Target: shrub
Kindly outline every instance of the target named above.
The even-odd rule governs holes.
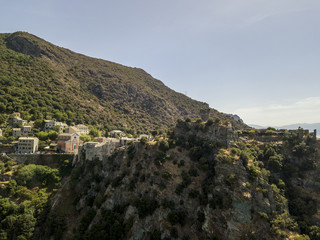
[[[188,193],[189,198],[195,199],[196,198],[199,196],[199,191],[195,190],[190,190],[189,195]]]
[[[185,211],[181,210],[174,210],[169,213],[167,218],[171,225],[181,224],[179,225],[184,226],[186,222],[187,213]]]
[[[31,188],[36,186],[40,186],[52,188],[58,187],[60,185],[60,181],[61,179],[59,175],[59,171],[57,169],[53,169],[47,166],[31,164],[24,166],[20,169],[18,173],[17,180],[18,184]]]
[[[145,197],[141,197],[143,198],[137,199],[135,200],[133,204],[136,208],[137,208],[138,212],[140,218],[144,218],[149,215],[152,215],[155,210],[159,207],[159,205],[158,201],[152,198]]]
[[[209,118],[206,123],[206,127],[212,126],[214,124],[214,120],[211,118]]]
[[[142,137],[140,140],[140,142],[141,144],[146,145],[148,141],[146,137]]]
[[[234,174],[230,174],[225,180],[225,182],[229,187],[233,188],[234,186],[237,182],[238,181],[236,175]]]
[[[173,227],[171,227],[170,232],[170,236],[176,239],[177,238],[179,237],[177,228]]]
[[[168,141],[164,140],[161,140],[159,143],[159,149],[164,152],[165,152],[169,149],[169,145]]]
[[[199,176],[199,174],[196,168],[190,168],[188,173],[190,174],[188,175],[195,177]]]

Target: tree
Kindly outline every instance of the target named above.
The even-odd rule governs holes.
[[[58,135],[58,132],[52,130],[50,131],[49,131],[48,135],[49,139],[53,141],[57,139]]]
[[[283,164],[283,156],[280,154],[276,154],[275,156],[271,156],[268,161],[268,165],[271,170],[275,172],[280,172],[282,168]]]
[[[48,138],[49,137],[48,132],[47,132],[42,131],[37,134],[37,135],[39,139],[39,140],[46,141]]]
[[[43,129],[44,125],[45,122],[41,119],[36,119],[34,122],[34,128],[41,129]]]
[[[92,139],[90,135],[82,135],[80,136],[80,140],[82,140],[84,142],[88,142],[92,141]]]
[[[140,143],[144,145],[147,144],[148,141],[146,137],[143,137],[140,139]]]
[[[303,140],[302,142],[294,146],[293,150],[292,150],[294,154],[295,155],[299,157],[301,157],[307,154],[308,150],[309,150],[309,146],[307,146],[307,145]]]
[[[98,130],[95,128],[91,128],[89,134],[94,137],[98,137],[100,135]]]
[[[158,131],[156,130],[152,130],[154,131],[151,131],[152,136],[155,137],[157,134],[158,136]]]

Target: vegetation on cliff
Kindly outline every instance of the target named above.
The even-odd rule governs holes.
[[[16,240],[34,239],[34,234],[36,227],[42,224],[42,221],[46,219],[46,212],[51,208],[48,204],[48,198],[61,184],[61,177],[70,174],[71,166],[69,160],[62,161],[61,164],[60,169],[52,168],[48,166],[30,164],[28,165],[18,164],[13,160],[7,157],[2,156],[0,160],[0,234],[0,240]]]
[[[319,239],[318,212],[318,181],[319,145],[311,136],[287,135],[282,141],[264,143],[250,139],[245,139],[240,136],[234,141],[227,142],[211,138],[214,131],[222,131],[229,128],[211,120],[206,123],[199,121],[194,122],[187,120],[165,134],[157,135],[155,142],[144,142],[129,145],[127,149],[119,149],[111,156],[107,156],[102,160],[86,161],[85,155],[81,155],[71,175],[70,181],[52,201],[68,203],[63,205],[58,204],[48,213],[48,219],[56,218],[69,223],[58,228],[47,220],[42,227],[46,233],[43,239],[53,236],[54,228],[66,239],[170,239]],[[72,198],[67,200],[66,194]]]

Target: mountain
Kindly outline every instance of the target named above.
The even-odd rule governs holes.
[[[152,129],[166,129],[174,124],[177,119],[190,117],[195,119],[204,113],[209,117],[230,121],[237,128],[246,127],[243,123],[236,121],[232,118],[213,109],[209,108],[208,104],[194,100],[182,94],[172,90],[143,70],[138,68],[128,67],[109,61],[88,57],[54,45],[40,38],[25,32],[17,32],[10,34],[0,34],[0,113],[10,114],[14,111],[21,112],[22,118],[34,120],[45,118],[52,118],[69,123],[83,123],[102,126],[107,129],[117,128],[124,129],[133,129],[139,132]],[[4,121],[2,116],[0,123]]]
[[[260,125],[253,124],[249,124],[250,127],[258,129],[261,129],[268,128]]]

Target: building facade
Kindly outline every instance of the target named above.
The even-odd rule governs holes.
[[[79,145],[83,142],[80,139],[80,135],[77,133],[64,133],[58,135],[57,144],[59,151],[66,153],[77,153]]]
[[[24,154],[26,153],[30,154],[34,153],[38,151],[39,141],[39,139],[35,137],[20,137],[18,143],[18,151],[16,152]]]

